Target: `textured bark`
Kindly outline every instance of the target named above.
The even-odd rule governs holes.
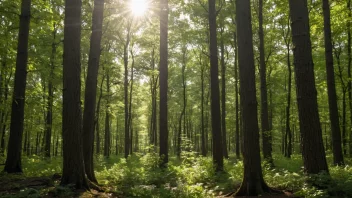
[[[4,171],[8,173],[13,173],[22,172],[21,161],[21,153],[24,119],[25,94],[26,84],[27,71],[28,53],[28,40],[29,34],[30,16],[31,0],[22,0],[21,5],[20,24],[18,37],[18,41],[16,63],[16,67],[15,78],[12,102],[11,118],[10,131],[10,135],[8,143],[7,156]]]
[[[239,90],[238,67],[238,53],[237,38],[237,34],[238,33],[234,32],[234,44],[235,52],[234,69],[235,87],[235,123],[236,127],[235,132],[235,150],[237,159],[241,158],[240,157],[240,144],[241,140],[240,139],[240,135],[239,110]]]
[[[221,27],[221,32],[220,30],[221,38],[220,45],[221,55],[221,59],[220,57],[221,63],[221,124],[223,151],[224,158],[228,158],[229,157],[228,154],[227,146],[227,141],[226,136],[227,138],[226,125],[226,79],[225,74],[226,74],[225,55],[224,37],[223,32],[224,34],[224,27]]]
[[[290,127],[290,114],[291,102],[292,82],[292,72],[290,56],[290,45],[291,45],[289,36],[290,28],[289,19],[287,24],[288,28],[289,29],[285,32],[284,33],[286,49],[287,53],[286,57],[288,72],[287,94],[287,101],[286,112],[285,131],[285,141],[289,141],[287,143],[287,147],[285,150],[285,156],[289,158],[291,158],[292,150],[292,133]]]
[[[342,92],[342,127],[341,125],[342,131],[342,144],[343,154],[346,155],[347,153],[347,140],[346,129],[347,125],[346,120],[346,116],[347,112],[346,111],[347,107],[346,100],[347,86],[345,81],[343,77],[343,67],[342,69],[340,58],[342,50],[341,47],[338,47],[334,52],[335,57],[338,68],[339,73],[338,74],[340,80]]]
[[[130,153],[130,136],[129,131],[130,133],[129,126],[129,117],[128,98],[128,51],[129,53],[128,48],[129,48],[131,32],[130,33],[131,24],[129,24],[127,30],[126,41],[124,45],[124,101],[125,125],[125,140],[124,157],[127,158]]]
[[[156,107],[157,109],[157,100],[156,102],[157,96],[157,88],[158,76],[155,76],[154,72],[155,68],[155,49],[153,48],[151,56],[152,57],[151,66],[152,70],[151,83],[150,81],[151,89],[151,103],[152,103],[151,107],[151,111],[150,130],[150,144],[155,146],[154,148],[156,147],[157,143],[157,122],[156,124],[157,118],[156,120],[157,117],[156,112],[157,112]]]
[[[109,158],[110,154],[111,134],[110,127],[110,115],[109,111],[110,101],[110,75],[108,69],[106,72],[106,92],[107,96],[106,101],[105,118],[105,122],[104,139],[104,156]]]
[[[168,81],[168,15],[169,11],[168,4],[168,0],[160,0],[160,62],[159,66],[160,86],[160,115],[159,119],[160,119],[159,125],[160,135],[160,156],[162,159],[161,165],[164,166],[168,161],[168,108],[167,103]]]
[[[82,5],[80,0],[65,0],[64,40],[63,71],[63,112],[62,116],[63,144],[63,172],[61,180],[61,185],[67,185],[71,184],[75,185],[76,189],[89,189],[85,173],[82,149],[82,128],[81,124],[82,120],[81,109],[81,84],[80,79],[81,75],[80,52],[81,28],[81,9]]]
[[[270,192],[270,188],[265,184],[263,177],[261,165],[259,139],[259,133],[257,108],[255,77],[255,68],[254,61],[252,31],[251,20],[250,1],[246,0],[236,0],[236,16],[238,35],[238,46],[240,86],[240,96],[242,112],[243,130],[243,149],[244,177],[240,188],[235,195],[240,196],[256,196],[266,192]]]
[[[134,55],[131,49],[131,55],[132,59],[131,70],[130,89],[129,94],[129,113],[128,124],[130,131],[130,145],[129,143],[130,149],[130,154],[132,154],[133,150],[133,136],[132,123],[133,119],[132,112],[133,91],[134,75],[134,68],[135,62]]]
[[[341,135],[339,119],[336,91],[335,83],[334,70],[333,60],[332,47],[331,28],[330,15],[330,9],[329,0],[323,0],[324,27],[325,51],[326,68],[327,80],[328,93],[329,111],[332,140],[333,160],[335,165],[343,165],[344,163],[341,144]]]
[[[263,19],[263,0],[259,0],[259,34],[260,44],[259,48],[260,54],[260,81],[261,111],[261,126],[262,136],[263,152],[264,160],[265,158],[268,162],[272,163],[272,156],[271,152],[272,148],[272,139],[271,132],[269,128],[268,109],[267,91],[266,72],[265,54],[264,45]]]
[[[56,24],[54,24],[54,29],[52,33],[53,35],[52,49],[51,53],[50,62],[50,72],[48,80],[48,88],[47,105],[46,114],[45,143],[44,153],[45,151],[45,157],[51,157],[51,147],[52,127],[52,117],[53,111],[52,113],[53,105],[53,83],[55,63],[56,49],[57,48],[55,40],[56,40],[57,29],[56,28]]]
[[[184,47],[183,51],[183,55],[182,72],[182,78],[183,96],[183,106],[182,111],[180,115],[179,120],[178,134],[177,154],[178,158],[182,157],[181,156],[182,136],[182,119],[183,121],[183,130],[185,134],[186,130],[186,122],[185,118],[186,106],[186,89],[185,72],[186,67],[185,60],[185,56],[186,52]]]
[[[317,92],[315,87],[314,66],[312,56],[309,25],[309,20],[307,4],[307,0],[289,0],[290,13],[292,24],[291,22],[292,39],[294,46],[294,63],[296,83],[296,91],[298,107],[302,145],[302,152],[305,172],[309,174],[316,174],[322,171],[328,172],[328,168],[326,160],[322,136],[322,132],[319,117],[317,101]]]
[[[90,41],[90,47],[88,61],[88,68],[85,89],[84,109],[83,118],[83,147],[84,153],[83,153],[85,165],[85,171],[89,180],[93,182],[98,183],[94,173],[93,153],[94,153],[94,122],[96,115],[95,109],[96,101],[97,83],[99,66],[101,51],[101,45],[102,29],[104,6],[104,0],[94,0],[94,6],[92,20],[92,29]]]
[[[205,74],[204,73],[205,67],[203,64],[202,60],[202,56],[200,53],[200,57],[201,73],[201,153],[204,157],[207,155],[206,148],[207,141],[206,140],[205,132],[204,107],[205,103],[204,99],[205,95],[205,85],[204,78]]]
[[[105,77],[105,75],[103,75],[100,86],[100,91],[98,100],[96,109],[95,118],[94,125],[95,123],[96,139],[96,154],[100,155],[101,146],[100,129],[100,123],[99,125],[100,118],[100,114],[101,102],[103,95],[103,85]]]
[[[350,123],[352,126],[352,79],[351,81],[352,75],[351,70],[352,64],[351,45],[351,22],[352,21],[348,20],[347,24],[348,38],[348,46],[347,44],[348,52],[348,79],[349,79],[347,87],[348,97],[349,104],[350,118]],[[348,18],[350,19],[352,16],[351,0],[348,0],[347,3],[348,14]],[[352,130],[350,130],[349,153],[350,157],[352,157]]]
[[[210,54],[210,76],[211,98],[211,113],[213,148],[213,161],[216,171],[223,171],[223,155],[221,125],[220,100],[219,85],[218,72],[219,74],[218,67],[218,60],[217,39],[217,35],[216,28],[217,30],[216,19],[216,15],[215,0],[208,0],[208,4],[209,8],[208,10],[209,24],[210,38],[209,36],[210,42],[209,48]]]

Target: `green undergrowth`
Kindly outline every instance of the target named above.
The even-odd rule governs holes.
[[[139,153],[134,154],[126,160],[121,156],[113,156],[106,158],[101,156],[95,157],[95,168],[98,181],[103,186],[110,192],[119,197],[214,197],[233,192],[240,186],[243,175],[243,164],[241,160],[236,160],[234,156],[230,156],[230,159],[224,161],[224,172],[216,173],[213,168],[211,157],[202,157],[192,152],[183,152],[180,160],[176,156],[171,156],[167,168],[159,168],[159,158],[157,153],[149,153],[145,154]],[[281,190],[292,191],[296,195],[302,197],[352,197],[352,174],[351,159],[346,159],[346,166],[340,167],[334,166],[330,166],[330,177],[326,174],[322,174],[311,176],[305,176],[303,172],[301,155],[293,155],[290,160],[276,153],[273,158],[275,166],[273,167],[263,162],[263,172],[264,178],[268,185],[276,189]],[[49,160],[37,156],[23,157],[23,166],[24,174],[20,176],[7,175],[3,173],[0,176],[0,180],[8,179],[10,182],[12,177],[27,177],[52,176],[53,174],[62,172],[62,158],[53,158]],[[6,195],[6,197],[39,197],[45,195],[49,195],[61,197],[69,197],[74,195],[74,189],[71,187],[60,187],[56,181],[55,187],[50,188],[36,189],[26,188],[11,195]],[[328,156],[329,165],[331,163],[331,156]],[[0,197],[5,197],[5,194],[0,192]]]

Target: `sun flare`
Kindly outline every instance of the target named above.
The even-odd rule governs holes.
[[[129,0],[131,1],[129,6],[131,11],[134,16],[143,16],[146,12],[148,9],[148,5],[149,7],[147,0]]]

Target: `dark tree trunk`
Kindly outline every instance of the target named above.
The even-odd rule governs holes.
[[[263,0],[259,0],[259,34],[260,44],[259,48],[260,54],[260,82],[261,110],[261,125],[262,135],[263,153],[264,159],[268,161],[270,163],[272,163],[272,156],[271,152],[272,148],[272,139],[271,132],[269,128],[268,109],[267,90],[266,73],[266,69],[264,43],[263,21]]]
[[[57,134],[55,148],[55,157],[59,156],[58,155],[59,143],[59,134]],[[28,150],[30,146],[28,144]],[[30,139],[30,137],[27,138]]]
[[[94,154],[94,134],[95,126],[94,126],[96,115],[95,109],[96,101],[97,83],[101,49],[102,26],[103,20],[104,4],[104,0],[94,0],[94,6],[92,20],[92,29],[90,43],[90,47],[88,61],[88,68],[85,89],[84,109],[83,118],[83,147],[84,153],[83,153],[85,165],[85,171],[89,180],[93,182],[98,183],[94,173],[93,152]]]
[[[308,11],[307,4],[307,0],[289,0],[290,12],[291,20],[292,40],[295,47],[294,50],[294,60],[296,83],[296,87],[298,108],[300,125],[300,129],[302,141],[302,152],[305,171],[309,174],[316,174],[322,171],[328,172],[328,168],[326,160],[322,136],[322,132],[319,117],[317,101],[317,92],[315,86],[314,67],[313,63],[310,36]]]
[[[343,165],[344,163],[341,144],[341,134],[339,120],[336,91],[335,83],[334,70],[333,60],[332,47],[331,32],[330,13],[330,9],[329,0],[323,0],[324,27],[325,49],[326,70],[327,78],[328,95],[329,107],[329,111],[332,140],[333,160],[335,165]]]
[[[130,40],[130,26],[129,24],[127,31],[127,35],[126,42],[124,46],[124,101],[125,121],[125,140],[124,157],[127,158],[130,153],[129,150],[130,150],[129,125],[129,117],[128,98],[128,51]]]
[[[347,44],[348,52],[348,83],[347,87],[350,112],[350,123],[352,126],[352,82],[351,78],[352,78],[351,70],[352,64],[351,45],[351,23],[348,19],[347,25],[348,37],[348,46]],[[347,2],[348,16],[349,19],[352,17],[351,0],[348,0]],[[351,158],[352,156],[352,130],[350,130],[349,154]]]
[[[96,154],[99,155],[100,153],[101,147],[100,130],[100,123],[99,125],[100,118],[100,114],[101,100],[103,96],[103,85],[105,77],[105,75],[103,75],[103,77],[101,81],[100,87],[100,91],[98,100],[96,109],[95,118],[94,125],[95,123],[96,139]]]
[[[119,151],[118,145],[119,135],[119,117],[117,114],[116,119],[116,129],[115,144],[115,150],[116,148],[115,152],[115,155],[118,155]]]
[[[218,61],[217,38],[217,34],[216,15],[215,0],[208,0],[209,9],[208,10],[209,19],[210,43],[209,47],[210,55],[210,69],[211,103],[211,119],[212,123],[213,155],[213,161],[216,171],[223,171],[223,155],[221,126],[220,99],[219,87],[218,70]]]
[[[255,68],[254,61],[252,31],[251,20],[250,1],[246,0],[236,0],[236,16],[238,35],[238,46],[240,86],[240,94],[242,113],[244,150],[243,148],[244,176],[240,189],[236,193],[237,196],[256,196],[265,192],[269,192],[270,188],[265,184],[263,177],[261,165],[259,139],[259,129],[258,124],[255,76]]]
[[[156,112],[156,104],[157,92],[157,85],[158,77],[155,77],[154,71],[155,69],[155,51],[153,47],[152,53],[152,57],[151,66],[152,70],[151,85],[151,103],[152,103],[151,107],[151,111],[150,130],[150,144],[155,146],[156,148],[157,142],[157,130],[156,117],[157,119]]]
[[[109,70],[107,70],[106,77],[106,91],[107,97],[106,101],[105,118],[105,125],[104,142],[104,156],[109,158],[110,154],[111,134],[110,127],[110,89],[110,77]]]
[[[80,52],[81,28],[81,9],[82,5],[80,0],[65,0],[64,40],[63,71],[63,112],[62,116],[63,144],[63,172],[61,180],[61,185],[66,185],[71,184],[75,185],[76,189],[89,189],[89,188],[85,173],[82,148],[82,128],[81,124],[82,120],[81,109],[81,84],[80,79],[81,75]]]
[[[131,78],[130,82],[129,103],[129,110],[128,127],[130,130],[130,145],[129,143],[130,149],[130,154],[132,154],[133,150],[133,138],[132,121],[132,98],[134,77],[134,63],[135,65],[134,55],[131,49],[132,62],[131,67]]]
[[[220,32],[221,36],[220,48],[221,50],[221,124],[222,130],[221,128],[222,134],[223,154],[225,158],[229,158],[228,157],[227,142],[226,135],[227,137],[226,126],[226,80],[225,76],[226,72],[225,57],[224,35],[223,36],[224,31],[224,27],[222,27]]]
[[[235,132],[235,146],[236,144],[235,150],[237,159],[241,158],[240,157],[240,138],[239,115],[239,88],[238,81],[239,83],[238,76],[238,53],[237,38],[237,34],[238,33],[234,32],[234,41],[235,55],[234,66],[235,84],[235,123],[236,127]]]
[[[54,24],[54,29],[52,33],[53,35],[52,50],[50,60],[50,74],[48,80],[48,88],[47,105],[46,114],[45,143],[45,157],[51,158],[51,150],[52,124],[52,117],[53,111],[52,113],[53,105],[53,83],[55,63],[56,49],[57,48],[55,40],[56,40],[57,29],[56,28],[56,24]]]
[[[21,151],[23,131],[24,117],[25,96],[26,82],[27,73],[28,51],[28,40],[29,34],[30,16],[31,0],[22,0],[21,5],[20,24],[18,37],[18,41],[16,63],[16,70],[15,75],[13,95],[12,102],[11,121],[10,128],[10,135],[8,143],[7,156],[4,171],[8,173],[15,173],[22,172],[21,161]]]
[[[286,126],[285,133],[286,131],[286,136],[288,136],[288,142],[287,147],[285,151],[285,155],[287,158],[291,158],[292,150],[292,135],[290,127],[290,116],[291,100],[292,80],[292,72],[290,56],[290,44],[291,46],[289,35],[290,37],[290,23],[289,25],[290,20],[288,20],[288,25],[287,23],[288,29],[285,33],[284,31],[285,42],[287,54],[286,57],[287,55],[286,61],[287,59],[288,76],[287,91],[287,97],[286,116],[286,123],[285,121]],[[285,140],[287,141],[286,137]]]
[[[204,112],[204,96],[205,98],[204,90],[205,92],[204,74],[205,66],[203,65],[202,58],[202,54],[200,54],[200,58],[201,72],[201,152],[204,157],[207,155],[206,148],[206,142],[207,144],[205,137],[205,129]]]
[[[346,155],[347,153],[347,146],[346,125],[346,107],[347,109],[346,100],[347,86],[343,77],[343,70],[341,66],[340,57],[342,51],[341,47],[339,47],[334,50],[334,54],[336,59],[337,64],[339,73],[338,74],[340,80],[342,92],[342,127],[341,125],[342,131],[342,144],[343,154]]]
[[[159,72],[160,80],[160,115],[159,119],[160,119],[159,125],[160,135],[160,156],[162,159],[161,165],[164,166],[168,161],[168,116],[167,98],[168,86],[168,11],[169,13],[168,4],[168,0],[160,0],[160,64],[159,68],[160,74]]]
[[[183,121],[183,131],[185,134],[186,130],[186,121],[185,117],[186,107],[186,82],[185,77],[186,61],[185,63],[186,49],[184,48],[182,49],[183,53],[182,70],[182,78],[183,96],[183,106],[182,111],[179,118],[178,138],[177,153],[177,157],[179,158],[181,157],[182,131],[182,119]]]

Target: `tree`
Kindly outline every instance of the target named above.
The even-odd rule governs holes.
[[[31,0],[22,0],[21,3],[20,26],[18,37],[18,41],[16,63],[16,67],[14,87],[12,102],[11,120],[10,129],[10,134],[8,146],[7,155],[4,171],[8,173],[15,173],[22,172],[21,161],[22,139],[23,134],[24,118],[25,95],[26,85],[27,72],[28,52],[28,42],[29,34],[30,16]]]
[[[208,0],[208,15],[210,36],[209,38],[210,42],[209,46],[210,58],[210,72],[211,102],[211,116],[213,143],[213,161],[216,171],[223,171],[223,147],[221,130],[220,109],[220,95],[219,91],[218,66],[218,60],[217,39],[217,35],[216,15],[215,0]]]
[[[159,124],[160,136],[160,156],[162,160],[161,164],[162,166],[168,163],[168,116],[167,98],[168,86],[168,11],[169,13],[168,4],[168,0],[160,0],[160,62],[159,67],[160,89],[160,109],[159,107],[160,113],[160,120]]]
[[[104,6],[104,0],[94,0],[94,6],[92,20],[92,31],[90,41],[90,45],[87,76],[85,88],[84,113],[83,114],[83,147],[84,153],[85,171],[89,180],[93,182],[97,183],[94,172],[93,154],[94,140],[94,122],[96,115],[95,109],[96,105],[97,80],[98,76],[99,65],[101,52],[101,45],[102,29]]]
[[[227,142],[226,138],[227,134],[226,129],[226,77],[225,79],[226,73],[225,55],[224,36],[225,38],[224,31],[224,25],[221,21],[220,23],[220,27],[221,25],[220,32],[221,37],[220,44],[220,49],[221,55],[220,59],[221,67],[221,129],[222,133],[223,151],[224,152],[223,154],[225,158],[229,158],[228,153],[227,146]]]
[[[240,98],[242,111],[243,131],[243,136],[244,146],[243,150],[244,174],[243,180],[240,188],[235,195],[239,196],[256,196],[270,191],[270,189],[265,182],[263,178],[259,148],[259,130],[257,116],[257,106],[255,80],[255,70],[253,48],[252,29],[251,22],[250,1],[246,0],[236,0],[236,14],[238,46],[239,75],[240,79]]]
[[[312,51],[310,37],[309,20],[307,4],[307,0],[289,0],[289,4],[291,21],[292,42],[295,47],[294,50],[294,64],[296,83],[296,89],[299,117],[301,138],[302,140],[302,152],[305,171],[309,174],[316,174],[322,171],[328,172],[328,168],[325,155],[324,147],[322,139],[322,132],[319,117],[317,101],[317,91],[315,86],[314,67],[312,56]]]
[[[336,165],[343,165],[344,163],[341,144],[341,134],[340,130],[339,117],[337,103],[336,89],[335,84],[334,69],[333,60],[332,47],[331,34],[330,13],[330,9],[329,0],[323,0],[324,27],[325,51],[326,70],[327,78],[328,95],[329,109],[330,122],[332,137],[332,143],[334,163]]]
[[[80,80],[81,70],[80,56],[81,32],[81,0],[65,0],[64,38],[63,72],[63,102],[62,125],[63,149],[63,172],[61,180],[61,185],[74,184],[77,189],[86,188],[84,189],[89,189],[88,183],[86,178],[82,151],[81,110],[81,84]]]
[[[269,128],[268,109],[267,89],[266,72],[265,54],[264,47],[264,41],[263,20],[263,0],[259,0],[259,15],[258,13],[259,21],[259,37],[260,43],[259,47],[260,55],[260,82],[261,88],[260,86],[261,106],[261,124],[263,148],[263,153],[264,157],[268,162],[272,163],[272,156],[271,152],[272,148],[272,141],[271,132]]]

